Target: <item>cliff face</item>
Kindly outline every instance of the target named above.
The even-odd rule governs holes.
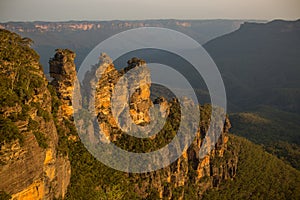
[[[55,87],[58,97],[61,101],[61,106],[60,106],[62,114],[62,117],[69,118],[71,118],[73,113],[72,101],[72,97],[74,88],[74,83],[77,77],[76,76],[76,68],[74,62],[75,57],[75,53],[71,51],[66,49],[62,50],[63,49],[57,49],[56,52],[55,56],[49,61],[50,69],[50,76],[54,79],[51,81],[51,85]]]
[[[199,151],[203,141],[203,135],[205,135],[205,131],[198,131],[194,141],[187,151],[183,152],[182,156],[169,166],[153,172],[135,175],[132,175],[133,183],[136,193],[143,198],[149,198],[151,194],[149,191],[156,191],[156,198],[167,199],[188,199],[192,197],[195,199],[201,199],[204,192],[210,189],[218,187],[221,182],[228,179],[232,179],[235,177],[237,170],[238,158],[235,152],[228,151],[227,146],[228,138],[226,129],[230,128],[230,124],[228,120],[226,120],[224,131],[216,145],[216,148],[203,158],[199,159]],[[171,106],[175,102],[170,102]]]
[[[127,67],[120,71],[116,70],[110,58],[106,54],[102,54],[100,58],[99,67],[96,71],[97,77],[101,79],[96,83],[93,83],[93,79],[90,84],[96,84],[95,110],[97,114],[100,127],[104,134],[107,141],[115,141],[119,135],[115,134],[120,127],[127,132],[135,128],[130,126],[131,119],[135,125],[144,125],[150,123],[150,116],[149,109],[154,105],[150,99],[150,73],[148,69],[145,65],[145,61],[135,58],[129,61]],[[131,69],[135,69],[134,73],[127,73],[126,78],[122,77]],[[112,103],[113,105],[115,109],[112,109]]]
[[[159,147],[158,143],[168,143],[167,137],[175,137],[170,133],[175,131],[178,124],[178,112],[179,105],[177,99],[169,100],[163,97],[159,97],[152,103],[150,96],[150,73],[144,61],[140,59],[134,58],[128,61],[128,66],[121,71],[116,70],[110,58],[103,53],[97,66],[96,73],[99,79],[98,83],[91,81],[90,84],[96,86],[95,106],[99,124],[101,129],[100,138],[106,137],[105,141],[112,142],[134,152],[155,150]],[[201,147],[204,148],[203,139],[205,136],[208,128],[209,114],[211,110],[211,106],[201,106],[200,109],[204,114],[201,118],[200,126],[195,139],[191,146],[185,151],[181,157],[169,166],[157,171],[141,174],[128,174],[137,194],[141,198],[150,198],[151,191],[157,191],[157,198],[171,199],[174,198],[183,199],[188,192],[188,188],[196,184],[195,197],[200,198],[203,193],[208,189],[218,186],[223,180],[233,178],[236,173],[238,159],[234,152],[227,151],[227,146],[228,138],[227,134],[230,127],[230,121],[226,119],[223,131],[216,145],[216,148],[203,158],[200,158],[199,153]],[[139,140],[126,136],[121,132],[135,128],[128,126],[128,120],[123,116],[129,116],[136,125],[143,126],[151,122],[151,115],[149,109],[158,103],[160,114],[163,118],[168,118],[167,123],[170,128],[166,128],[158,134],[150,137],[150,140]],[[140,147],[133,145],[141,141],[146,147],[148,143],[149,149],[136,149]],[[183,104],[190,105],[195,105],[191,100],[185,99]],[[121,77],[126,75],[126,80]],[[123,114],[127,111],[127,115]]]
[[[1,124],[0,129],[1,133],[0,150],[0,191],[4,191],[12,196],[12,199],[50,199],[64,197],[68,185],[70,180],[70,163],[67,157],[60,154],[57,150],[59,140],[55,123],[52,114],[52,98],[47,86],[48,82],[43,73],[39,63],[37,54],[29,47],[30,41],[7,31],[0,30],[1,42],[1,67],[0,74],[3,81],[1,85],[1,107],[0,112]]]

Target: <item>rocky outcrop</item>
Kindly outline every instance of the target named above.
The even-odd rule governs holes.
[[[162,117],[165,118],[169,115],[170,110],[170,106],[169,102],[165,99],[167,98],[161,97],[159,97],[155,99],[153,103],[155,104],[159,104],[160,108],[159,110],[160,112]]]
[[[145,65],[146,65],[145,61],[141,60],[137,58],[132,58],[132,59],[128,61],[128,67],[124,68],[123,74],[127,72],[131,69],[137,68],[134,73],[128,73],[130,74],[127,79],[128,79],[128,88],[132,88],[133,89],[132,93],[130,97],[129,105],[130,109],[129,112],[132,119],[134,123],[138,125],[142,125],[149,124],[151,119],[150,118],[150,114],[149,110],[152,105],[152,101],[150,99],[150,85],[151,87],[150,73],[148,69],[147,69]]]
[[[91,105],[95,105],[95,111],[97,114],[100,128],[108,141],[115,141],[119,135],[114,134],[120,128],[125,131],[129,131],[133,129],[131,125],[133,123],[137,125],[144,125],[150,123],[150,113],[149,109],[154,105],[150,99],[150,74],[148,69],[145,65],[145,61],[137,58],[134,58],[128,61],[128,66],[122,70],[118,71],[114,66],[110,58],[105,54],[101,54],[99,63],[97,65],[96,75],[99,79],[98,83],[94,83],[95,80],[91,80],[91,85],[96,85],[96,89],[95,104],[91,103]],[[112,110],[112,103],[114,108]]]
[[[49,61],[50,69],[50,75],[53,79],[51,83],[55,88],[57,92],[57,94],[59,98],[62,102],[61,108],[63,117],[69,118],[72,116],[73,112],[72,101],[72,97],[74,89],[74,83],[77,79],[76,74],[76,68],[74,62],[75,57],[75,53],[67,49],[57,49],[56,52],[55,56]]]
[[[165,199],[182,199],[191,198],[190,194],[189,187],[193,188],[194,199],[200,199],[204,192],[212,188],[219,186],[221,182],[228,179],[233,179],[235,176],[237,171],[238,157],[234,154],[237,152],[231,152],[227,146],[228,141],[227,130],[231,127],[228,118],[225,123],[224,130],[218,141],[216,148],[203,158],[198,157],[200,148],[203,148],[203,137],[207,134],[203,131],[198,131],[194,141],[190,147],[185,151],[183,153],[181,157],[169,166],[157,171],[141,174],[133,175],[133,179],[138,183],[135,184],[136,192],[143,198],[149,198],[149,191],[157,190],[157,196],[154,198]],[[144,184],[139,184],[142,179]],[[169,104],[174,104],[174,102],[170,102]]]
[[[90,82],[97,85],[96,90],[95,103],[96,113],[98,113],[98,120],[101,130],[99,134],[103,134],[108,142],[112,141],[117,144],[120,138],[126,137],[124,132],[129,131],[132,127],[126,125],[130,124],[126,118],[129,116],[134,123],[139,126],[144,126],[151,122],[151,109],[154,105],[158,105],[160,116],[164,118],[168,118],[170,126],[174,126],[170,130],[165,128],[169,133],[176,130],[176,123],[181,119],[177,117],[179,103],[177,99],[169,100],[163,97],[156,98],[153,103],[150,99],[150,74],[144,61],[140,59],[134,58],[128,61],[128,66],[119,71],[115,68],[111,60],[106,54],[102,54],[97,65],[96,73],[99,79],[99,83]],[[236,175],[238,157],[233,152],[227,151],[227,146],[228,138],[227,134],[230,127],[230,121],[226,119],[222,133],[219,138],[218,142],[208,155],[200,157],[199,153],[201,148],[211,148],[203,145],[209,145],[203,142],[208,130],[208,123],[211,119],[206,117],[201,120],[199,129],[197,133],[194,141],[190,147],[184,151],[181,157],[169,166],[157,171],[141,174],[129,175],[134,180],[136,193],[142,198],[150,198],[149,191],[157,190],[158,196],[154,198],[173,199],[184,199],[186,190],[191,184],[198,186],[195,192],[198,199],[208,189],[218,186],[223,180],[232,178]],[[150,146],[156,146],[156,139],[163,140],[166,139],[156,135],[150,137]],[[188,99],[183,99],[183,104],[191,108],[195,107],[194,102]],[[212,108],[209,106],[201,106],[200,109],[208,116]],[[137,141],[129,138],[121,141],[127,141],[129,146]],[[211,137],[216,137],[217,133],[213,132]]]
[[[94,83],[96,88],[96,92],[95,103],[95,110],[100,120],[99,125],[104,134],[106,139],[111,140],[117,136],[111,134],[115,131],[111,130],[117,128],[117,123],[115,119],[112,115],[111,108],[111,104],[112,92],[120,76],[119,72],[115,69],[111,59],[105,54],[102,54],[98,65],[99,67],[96,72],[97,76],[99,79],[98,83]],[[120,94],[119,98],[122,98]]]
[[[13,82],[13,88],[8,85],[2,85],[11,92],[3,98],[10,98],[7,102],[5,106],[2,106],[0,114],[1,121],[6,123],[1,125],[0,158],[0,190],[10,194],[13,200],[22,199],[45,199],[64,198],[68,186],[70,181],[71,170],[70,163],[67,156],[59,153],[57,149],[59,141],[56,124],[52,115],[52,96],[48,89],[48,82],[42,71],[35,52],[29,46],[27,41],[12,33],[1,31],[1,52],[12,57],[9,59],[1,54],[0,58],[3,65],[0,67],[6,70],[0,71],[1,80],[8,76],[3,73],[8,70],[14,72],[12,76],[7,78],[6,83]],[[11,130],[19,137],[10,139]],[[10,48],[2,48],[10,45]],[[3,63],[2,60],[7,60]],[[11,98],[14,94],[14,99]]]

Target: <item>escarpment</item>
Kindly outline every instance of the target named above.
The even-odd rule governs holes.
[[[1,133],[0,150],[0,190],[10,195],[14,199],[45,199],[64,198],[70,181],[71,171],[70,163],[67,156],[62,154],[58,150],[59,137],[53,115],[52,96],[48,89],[48,82],[39,63],[39,57],[30,47],[30,40],[22,38],[15,34],[4,30],[0,30],[1,43],[0,58],[1,68],[0,72],[1,80],[1,100],[0,117],[1,125],[0,129]]]

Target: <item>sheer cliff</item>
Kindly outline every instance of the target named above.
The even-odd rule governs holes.
[[[52,97],[49,90],[48,82],[39,63],[39,57],[30,47],[31,41],[27,38],[22,38],[16,34],[4,30],[0,30],[1,43],[0,48],[1,55],[0,57],[1,95],[0,118],[1,122],[0,159],[0,190],[5,192],[11,195],[12,199],[50,199],[64,197],[70,180],[71,168],[67,155],[61,154],[58,150],[59,137],[57,131],[56,124],[52,114],[53,110],[52,105]]]

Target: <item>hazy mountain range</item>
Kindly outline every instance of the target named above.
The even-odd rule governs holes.
[[[77,55],[75,62],[78,68],[87,55],[97,44],[111,36],[120,32],[134,28],[145,27],[161,27],[168,28],[182,32],[193,38],[201,44],[203,44],[212,39],[238,29],[239,27],[246,20],[142,20],[140,21],[79,21],[57,22],[16,22],[0,23],[0,28],[4,28],[18,33],[24,37],[30,37],[34,42],[33,48],[41,55],[41,63],[43,64],[45,72],[48,73],[48,59],[52,56],[55,49],[60,48],[68,48],[74,50]]]

